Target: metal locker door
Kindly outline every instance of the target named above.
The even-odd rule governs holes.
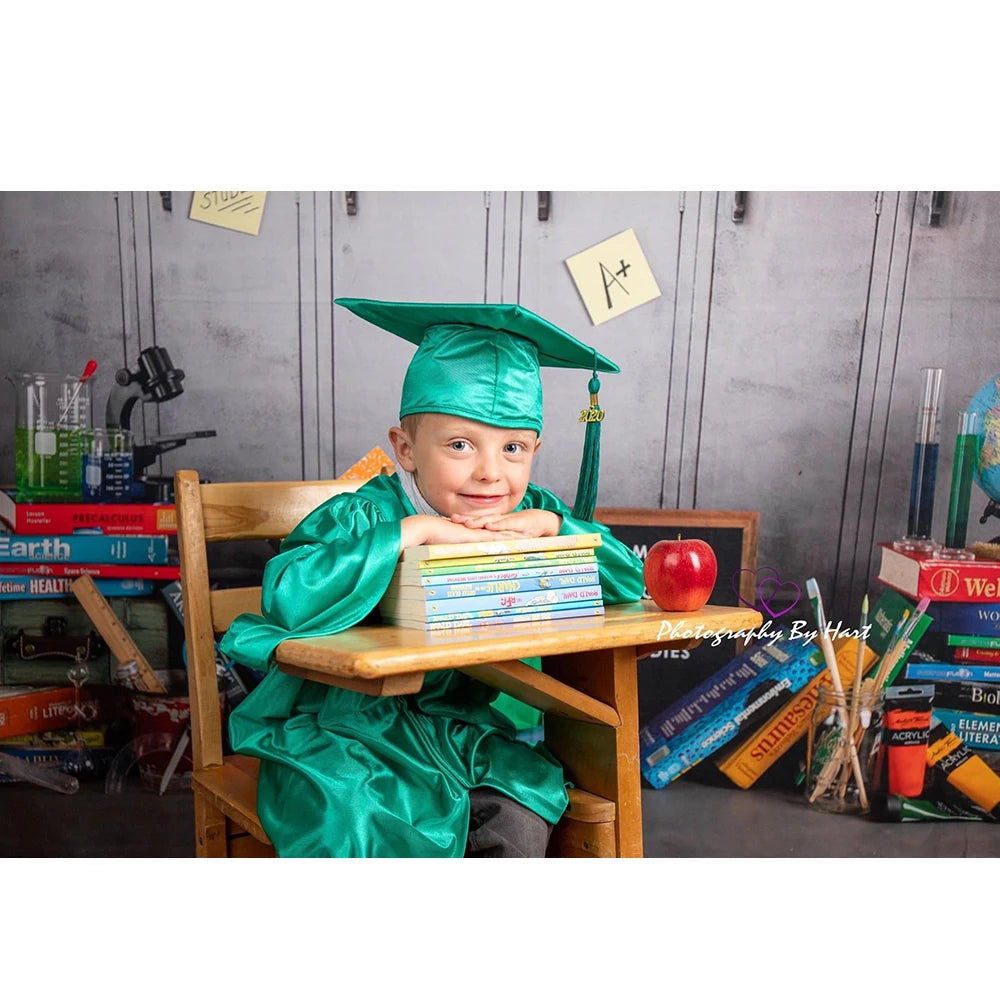
[[[497,232],[492,198],[482,192],[361,192],[355,193],[355,214],[348,214],[343,192],[334,193],[332,216],[332,250],[333,296],[372,298],[398,301],[485,302],[487,285],[501,260],[487,253],[491,230]],[[398,423],[398,409],[404,373],[415,348],[341,308],[334,307],[331,320],[333,340],[333,420],[335,471],[339,474],[376,445],[392,455],[386,431]]]
[[[833,610],[831,588],[838,552],[877,223],[875,192],[753,192],[740,199],[721,192],[716,215],[715,255],[711,276],[711,307],[696,497],[698,507],[761,511],[759,565],[773,567],[782,580],[796,582],[803,589],[806,578],[817,577],[829,614]]]
[[[602,375],[600,401],[607,415],[602,427],[600,506],[675,506],[670,489],[664,492],[666,412],[671,391],[685,371],[682,351],[677,351],[675,304],[683,200],[674,192],[564,192],[546,192],[548,219],[539,219],[538,192],[524,192],[508,216],[503,294],[506,301],[518,301],[598,350],[619,364],[622,373]],[[564,260],[627,229],[633,229],[661,293],[658,298],[594,326]],[[533,470],[533,479],[573,504],[583,443],[583,427],[577,416],[588,405],[587,378],[578,371],[547,369],[543,373],[545,396],[543,443]],[[671,486],[675,487],[676,464],[670,465]]]
[[[193,192],[171,192],[169,208],[158,192],[147,193],[148,214],[135,214],[140,278],[143,273],[143,254],[148,254],[150,321],[157,345],[166,348],[174,365],[185,372],[182,395],[161,404],[144,403],[147,437],[213,429],[215,438],[195,439],[162,457],[163,474],[188,466],[215,480],[269,480],[300,479],[303,468],[302,360],[304,355],[299,282],[301,271],[313,264],[302,256],[298,237],[300,206],[296,193],[268,191],[259,232],[256,236],[189,219]],[[149,347],[153,340],[144,334],[142,346]]]

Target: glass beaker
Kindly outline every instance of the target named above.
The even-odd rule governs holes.
[[[828,812],[845,813],[863,813],[870,807],[869,799],[881,739],[882,691],[870,688],[860,690],[856,704],[851,689],[838,695],[831,685],[821,684],[807,737],[806,784],[808,801],[814,808]],[[851,749],[852,743],[857,756],[858,766],[864,785],[864,802],[853,764]]]
[[[70,501],[82,499],[82,459],[86,433],[90,426],[91,400],[89,383],[73,375],[35,372],[20,373],[16,405],[15,456],[17,500],[21,503],[54,500]]]
[[[131,430],[112,427],[108,428],[95,428],[85,434],[86,445],[83,457],[83,495],[85,500],[105,502],[128,502],[131,498],[133,475],[133,439]]]

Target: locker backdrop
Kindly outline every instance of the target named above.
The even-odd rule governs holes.
[[[350,215],[345,192],[269,192],[257,237],[189,220],[192,192],[0,192],[0,364],[6,373],[35,370],[77,373],[91,356],[101,364],[93,383],[94,422],[101,424],[116,368],[135,365],[139,350],[159,344],[186,374],[182,396],[132,416],[138,439],[211,428],[218,434],[164,455],[160,473],[191,466],[212,480],[334,477],[376,444],[386,448],[410,347],[331,304],[335,295],[440,301],[519,301],[619,362],[622,374],[604,376],[601,506],[760,510],[760,562],[801,587],[816,575],[831,616],[854,619],[874,568],[874,542],[904,533],[920,368],[937,364],[945,369],[935,533],[943,536],[956,420],[970,396],[1000,368],[1000,192],[949,192],[932,223],[933,192],[549,192],[548,218],[540,219],[538,192],[361,192]],[[633,228],[662,294],[658,298],[594,327],[564,263],[566,257]],[[585,375],[545,370],[545,428],[534,479],[572,501],[584,431],[575,418],[587,402]],[[14,390],[6,378],[0,390],[7,433],[0,435],[0,481],[14,482]],[[999,522],[977,523],[987,498],[974,486],[969,541],[1000,534]]]

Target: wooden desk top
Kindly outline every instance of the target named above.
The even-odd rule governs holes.
[[[541,623],[509,624],[431,631],[395,626],[358,626],[332,636],[286,640],[277,647],[275,658],[279,667],[286,665],[339,677],[375,680],[395,675],[533,657],[630,646],[661,648],[697,644],[698,635],[720,631],[727,640],[730,632],[755,628],[762,623],[762,615],[751,609],[707,605],[698,611],[685,613],[663,613],[651,600],[628,604],[607,606],[605,616]]]

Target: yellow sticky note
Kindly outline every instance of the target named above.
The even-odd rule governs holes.
[[[189,218],[195,220],[256,236],[259,232],[266,195],[264,191],[196,191],[193,195]]]
[[[565,261],[593,324],[597,325],[660,296],[661,293],[633,230],[629,229],[570,257]]]

